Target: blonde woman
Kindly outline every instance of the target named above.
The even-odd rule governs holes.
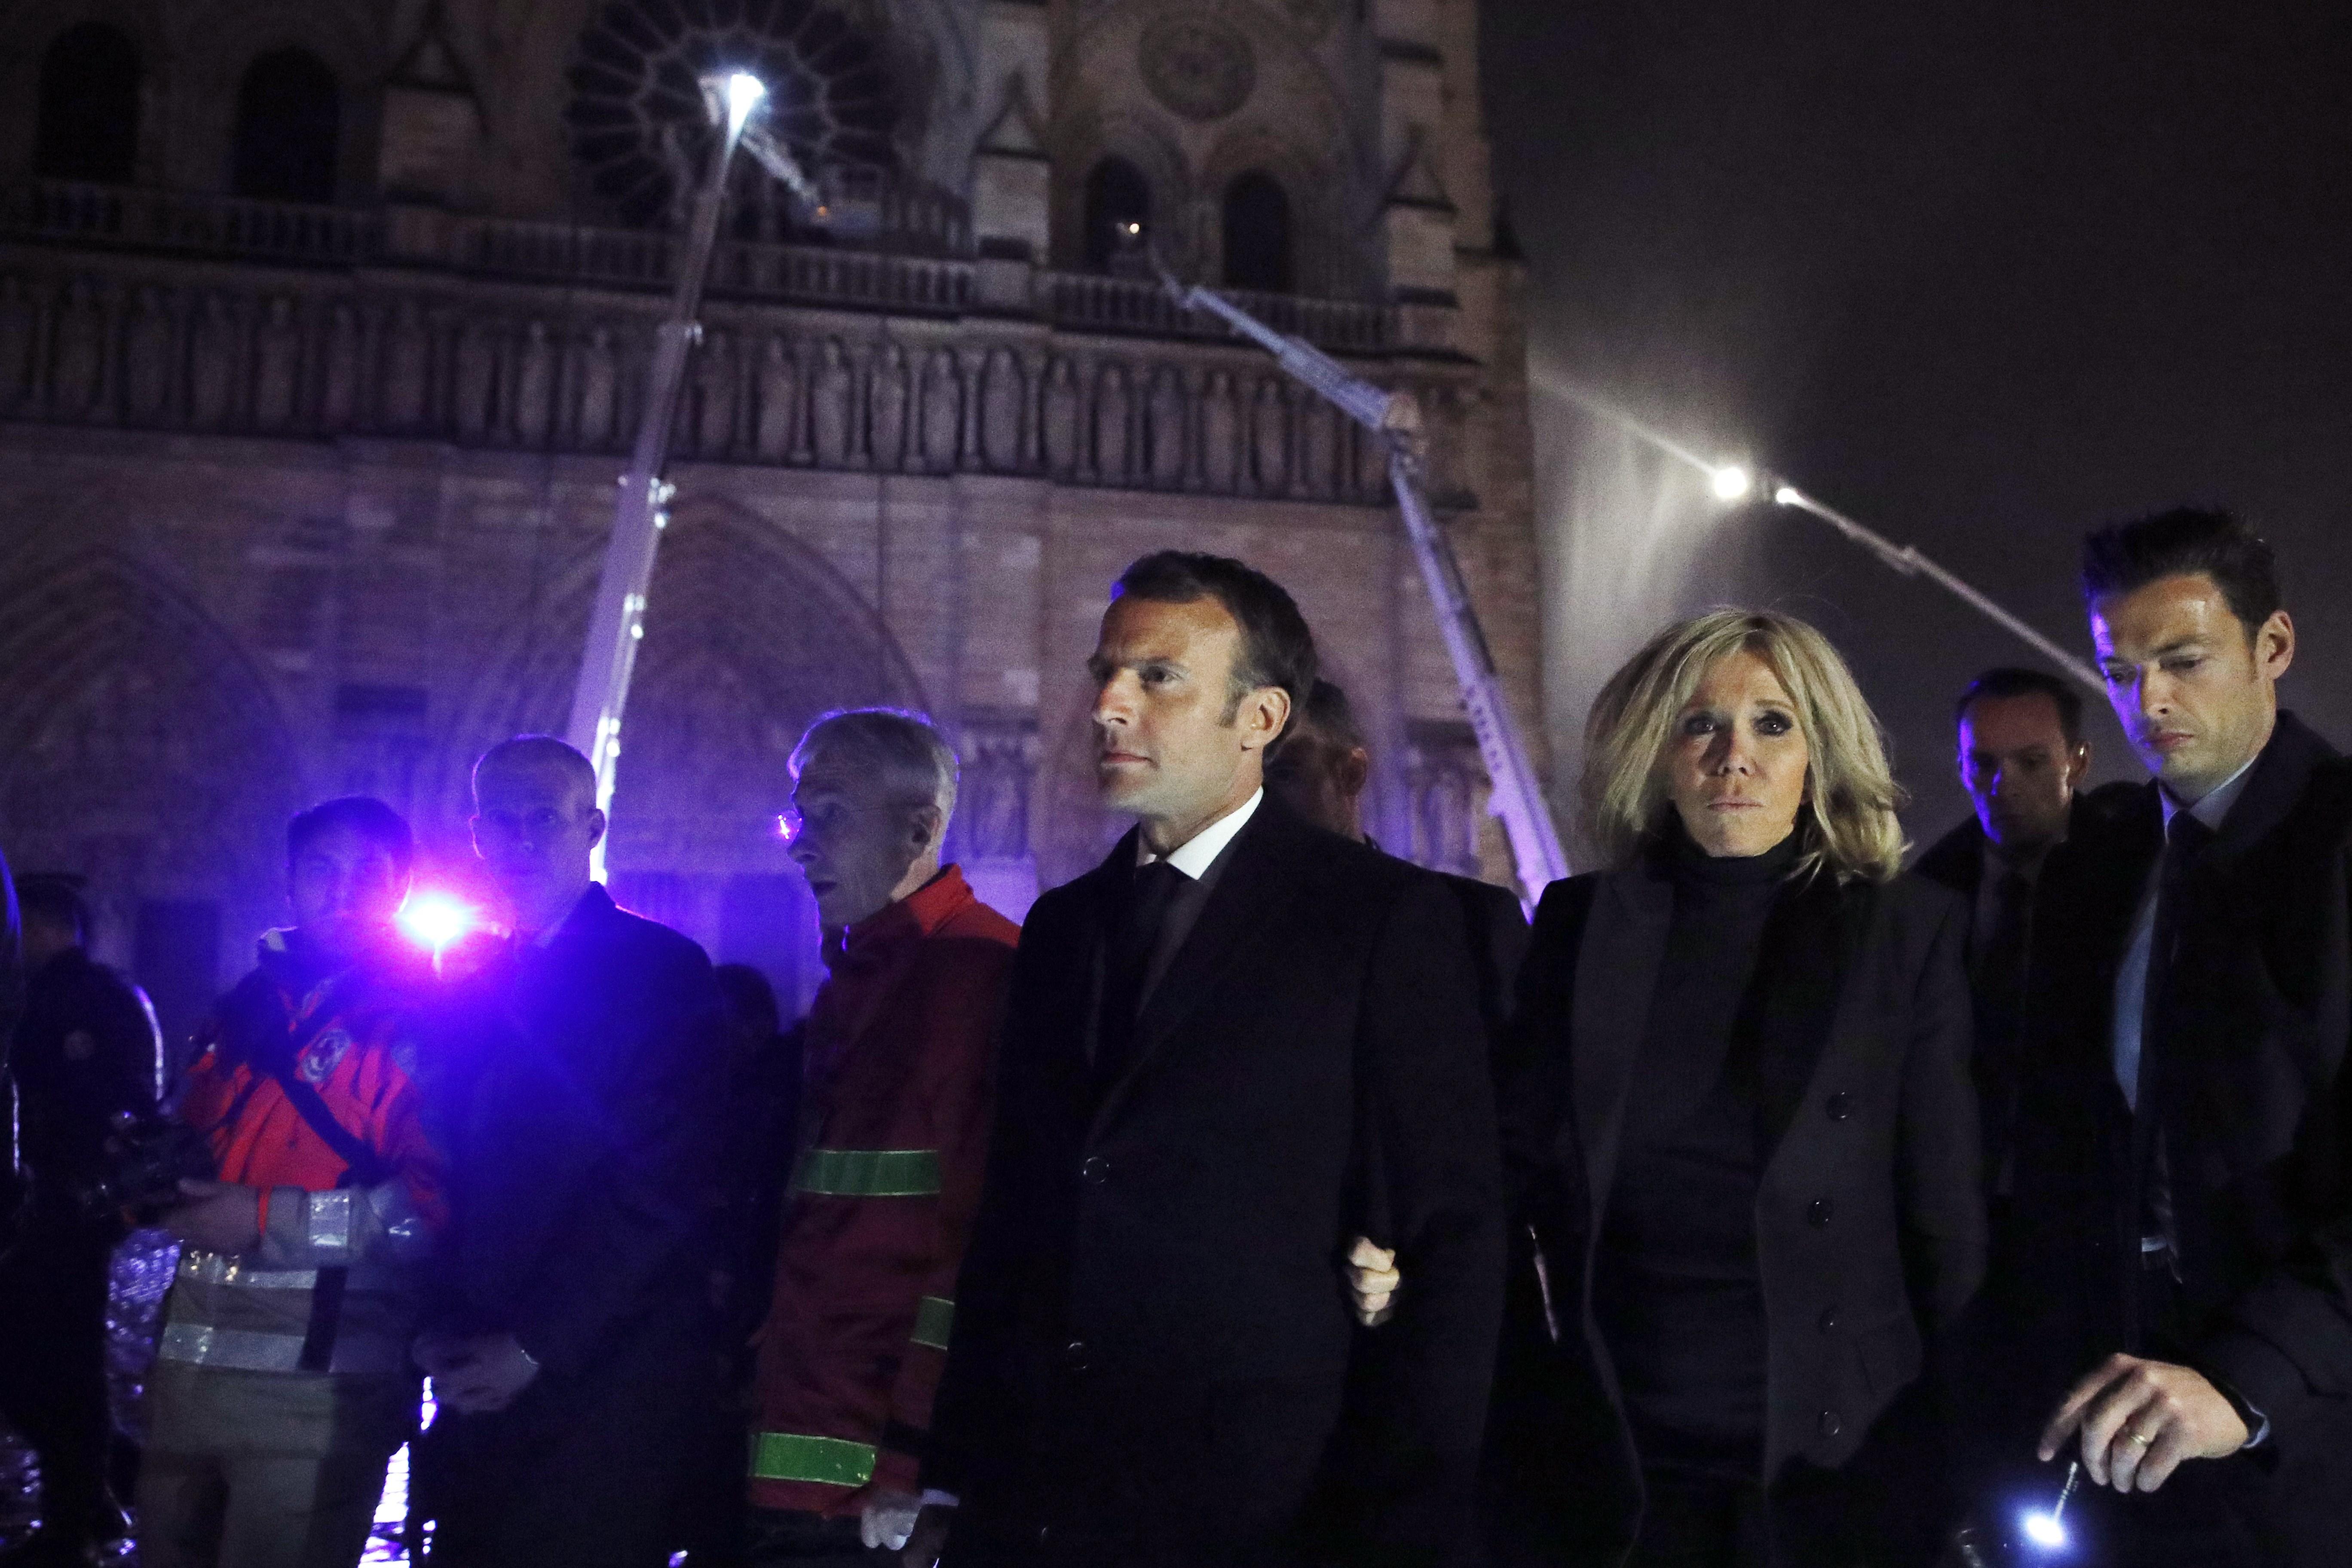
[[[1553,885],[1540,901],[1501,1101],[1523,1236],[1536,1253],[1514,1271],[1527,1307],[1504,1361],[1494,1442],[1503,1532],[1535,1561],[1722,1568],[1841,1568],[1930,1556],[1940,1512],[1922,1377],[1927,1346],[1974,1292],[1984,1253],[1959,900],[1901,877],[1897,796],[1874,719],[1841,657],[1817,630],[1786,616],[1727,608],[1666,628],[1608,682],[1589,720],[1583,828],[1601,869]]]

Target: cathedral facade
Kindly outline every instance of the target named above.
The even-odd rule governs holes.
[[[173,1027],[186,1024],[281,912],[283,819],[329,794],[380,794],[417,823],[426,880],[468,893],[467,767],[491,740],[562,724],[707,130],[698,78],[750,68],[770,87],[767,127],[808,174],[797,191],[738,158],[671,452],[672,500],[625,731],[610,860],[616,894],[805,997],[816,980],[812,909],[774,832],[797,733],[826,708],[884,701],[928,711],[957,738],[965,773],[950,849],[1010,912],[1097,859],[1118,829],[1091,801],[1084,660],[1118,568],[1167,545],[1244,556],[1291,587],[1373,732],[1380,764],[1370,825],[1387,847],[1428,864],[1507,879],[1511,868],[1433,621],[1370,441],[1217,323],[1177,310],[1147,274],[1149,253],[1423,404],[1433,433],[1432,490],[1538,753],[1538,626],[1517,263],[1493,218],[1470,0],[26,0],[0,10],[0,844],[18,868],[81,872],[100,915],[100,952],[133,968]]]

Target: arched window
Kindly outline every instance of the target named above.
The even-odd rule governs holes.
[[[231,178],[232,192],[238,196],[320,204],[335,200],[340,125],[340,88],[331,71],[313,55],[295,47],[258,56],[247,69],[238,91]]]
[[[1085,189],[1083,256],[1087,270],[1108,273],[1121,255],[1139,254],[1150,223],[1150,190],[1145,176],[1133,163],[1114,155],[1099,161],[1087,176]]]
[[[1289,199],[1280,184],[1262,171],[1241,174],[1227,186],[1223,204],[1223,282],[1229,287],[1273,292],[1288,292],[1294,288]]]
[[[127,184],[132,177],[138,131],[142,68],[137,47],[121,32],[103,24],[83,23],[59,35],[46,50],[40,67],[35,160],[37,174],[48,178]]]

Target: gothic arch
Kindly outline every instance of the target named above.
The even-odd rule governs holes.
[[[234,966],[242,945],[281,915],[283,830],[288,815],[310,800],[299,755],[264,678],[228,633],[177,593],[118,555],[92,551],[52,558],[0,584],[0,665],[13,673],[0,694],[0,836],[19,868],[71,869],[89,876],[102,913],[126,922],[143,900],[194,900],[220,907],[221,965]]]
[[[345,5],[269,0],[255,5],[221,0],[184,18],[176,29],[181,61],[173,93],[171,178],[198,189],[226,191],[229,183],[239,89],[255,60],[277,51],[296,47],[315,57],[335,79],[339,89],[340,126],[336,153],[337,190],[345,197],[373,187],[377,149],[377,96],[361,89],[383,76],[382,47],[372,27]]]
[[[781,849],[769,830],[789,791],[782,764],[804,724],[830,707],[880,702],[919,708],[925,701],[919,680],[895,640],[856,589],[813,550],[772,523],[722,500],[698,498],[682,502],[664,537],[649,598],[646,638],[635,668],[614,801],[614,866],[718,875],[754,863],[782,868]],[[567,717],[602,552],[583,552],[548,586],[537,628],[515,627],[459,703],[439,747],[443,774],[432,794],[438,837],[461,841],[470,763],[489,742],[524,730],[560,731]]]

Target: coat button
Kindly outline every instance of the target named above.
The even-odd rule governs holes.
[[[1825,1103],[1825,1110],[1831,1120],[1838,1121],[1845,1121],[1851,1116],[1853,1109],[1853,1097],[1849,1092],[1841,1090],[1830,1095]]]
[[[1090,1371],[1092,1364],[1091,1349],[1084,1340],[1074,1339],[1066,1347],[1064,1354],[1065,1364],[1071,1372],[1081,1373]]]
[[[1807,1215],[1809,1223],[1816,1228],[1828,1226],[1832,1217],[1834,1210],[1833,1202],[1827,1196],[1814,1200],[1809,1206]]]
[[[1825,1334],[1833,1332],[1837,1330],[1840,1320],[1837,1308],[1832,1305],[1822,1310],[1818,1319],[1820,1331]]]
[[[1098,1187],[1107,1184],[1109,1173],[1109,1163],[1106,1157],[1099,1155],[1089,1155],[1083,1161],[1080,1170],[1081,1178],[1087,1184]]]
[[[1821,1414],[1818,1424],[1822,1436],[1828,1438],[1834,1438],[1841,1433],[1843,1424],[1839,1414],[1833,1410],[1825,1410]]]

